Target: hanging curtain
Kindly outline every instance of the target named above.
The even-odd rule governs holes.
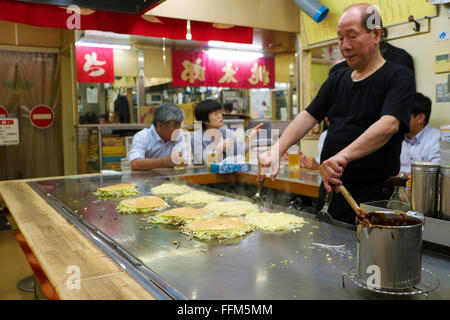
[[[62,175],[63,171],[61,113],[59,69],[59,56],[55,53],[22,52],[10,51],[0,51],[0,70],[7,70],[9,76],[3,84],[0,89],[0,105],[4,105],[9,113],[9,117],[19,118],[19,134],[20,144],[16,146],[0,146],[0,180],[18,179]],[[33,125],[30,120],[30,113],[35,105],[45,105],[51,108],[54,114],[54,121],[50,127],[42,129]],[[1,78],[4,72],[0,71]]]
[[[18,97],[14,94],[16,67],[16,58],[8,52],[4,52],[0,51],[0,104],[7,110],[9,118],[18,118]],[[19,146],[0,146],[0,180],[12,179],[15,177],[19,177],[19,169],[20,165],[18,165],[20,160],[18,156],[19,154]]]

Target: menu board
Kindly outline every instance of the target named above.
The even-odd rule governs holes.
[[[19,136],[18,119],[16,118],[1,118],[0,121],[0,146],[18,145],[19,143]]]
[[[383,26],[388,26],[397,24],[407,22],[410,15],[414,16],[415,20],[425,17],[437,16],[437,9],[435,5],[429,3],[424,0],[369,0],[365,2],[376,6],[380,11],[383,21]],[[330,9],[326,18],[322,22],[317,23],[302,11],[302,18],[304,22],[308,44],[312,44],[337,38],[337,24],[341,15],[347,7],[354,4],[361,3],[361,0],[321,0],[322,4]]]
[[[254,119],[262,119],[266,118],[270,119],[272,118],[271,95],[271,91],[267,89],[250,89],[250,116]]]

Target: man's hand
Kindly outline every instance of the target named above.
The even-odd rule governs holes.
[[[263,153],[259,154],[258,159],[258,175],[257,179],[258,181],[262,181],[264,179],[270,168],[272,169],[270,178],[271,177],[272,181],[274,180],[279,170],[280,162],[280,158],[278,154],[274,149],[275,146]]]
[[[177,166],[182,164],[184,160],[183,155],[183,151],[179,149],[175,148],[174,148],[169,156],[169,158],[170,162],[166,162],[169,166],[173,166],[177,165]],[[166,161],[168,160],[164,158],[165,162]]]
[[[299,160],[300,168],[312,169],[313,170],[318,170],[320,165],[316,162],[314,157],[308,157],[301,152],[300,152],[299,156]]]
[[[301,168],[305,167],[305,164],[308,158],[306,155],[304,155],[300,150],[299,155],[299,163]]]
[[[171,159],[171,155],[167,155],[169,156],[158,158],[140,158],[136,159],[131,162],[132,171],[145,171],[160,168],[168,168],[173,167],[173,163]]]
[[[162,158],[163,163],[163,167],[172,167],[174,166],[174,162],[172,160],[172,154]],[[174,155],[174,157],[177,156],[179,155]]]
[[[338,193],[339,191],[339,186],[342,185],[342,181],[340,179],[344,171],[344,170],[348,163],[348,161],[343,155],[338,154],[323,162],[319,167],[319,171],[323,181],[325,189],[329,192],[331,192],[331,185],[335,186],[334,187],[334,191]]]

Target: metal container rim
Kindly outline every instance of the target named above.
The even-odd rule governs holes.
[[[439,167],[436,168],[432,167],[412,167],[412,173],[419,172],[424,172],[435,173],[439,173]]]
[[[441,166],[440,170],[441,174],[448,175],[450,175],[450,165],[444,165],[446,166]]]
[[[420,161],[416,162],[412,162],[411,165],[412,166],[429,167],[439,167],[440,165],[439,163],[433,162],[425,162]]]
[[[440,167],[440,165],[439,163],[431,162],[415,162],[411,163],[411,171],[416,170],[422,170],[439,171]]]
[[[406,215],[407,217],[417,221],[419,221],[419,223],[413,225],[403,226],[390,226],[378,225],[366,226],[362,224],[360,222],[356,223],[361,226],[364,229],[396,229],[403,230],[413,228],[422,227],[424,224],[424,220],[421,219],[410,215]],[[395,214],[400,216],[400,214],[390,211],[386,211],[378,210],[372,212],[376,213],[391,214]]]

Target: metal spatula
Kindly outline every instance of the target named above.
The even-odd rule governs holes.
[[[258,182],[257,186],[257,190],[255,194],[252,198],[252,202],[256,202],[261,201],[260,194],[263,188],[263,187],[266,177],[270,177],[271,171],[272,171],[271,168],[268,168],[266,174],[261,181]]]
[[[265,180],[265,176],[264,179],[258,182],[257,189],[256,193],[255,194],[251,200],[255,202],[260,201],[260,194],[263,187]]]
[[[328,212],[328,208],[332,198],[333,192],[333,185],[332,188],[331,192],[329,192],[327,191],[325,196],[324,199],[324,205],[322,209],[316,214],[315,219],[316,220],[332,224],[334,224],[334,221],[330,214]]]

